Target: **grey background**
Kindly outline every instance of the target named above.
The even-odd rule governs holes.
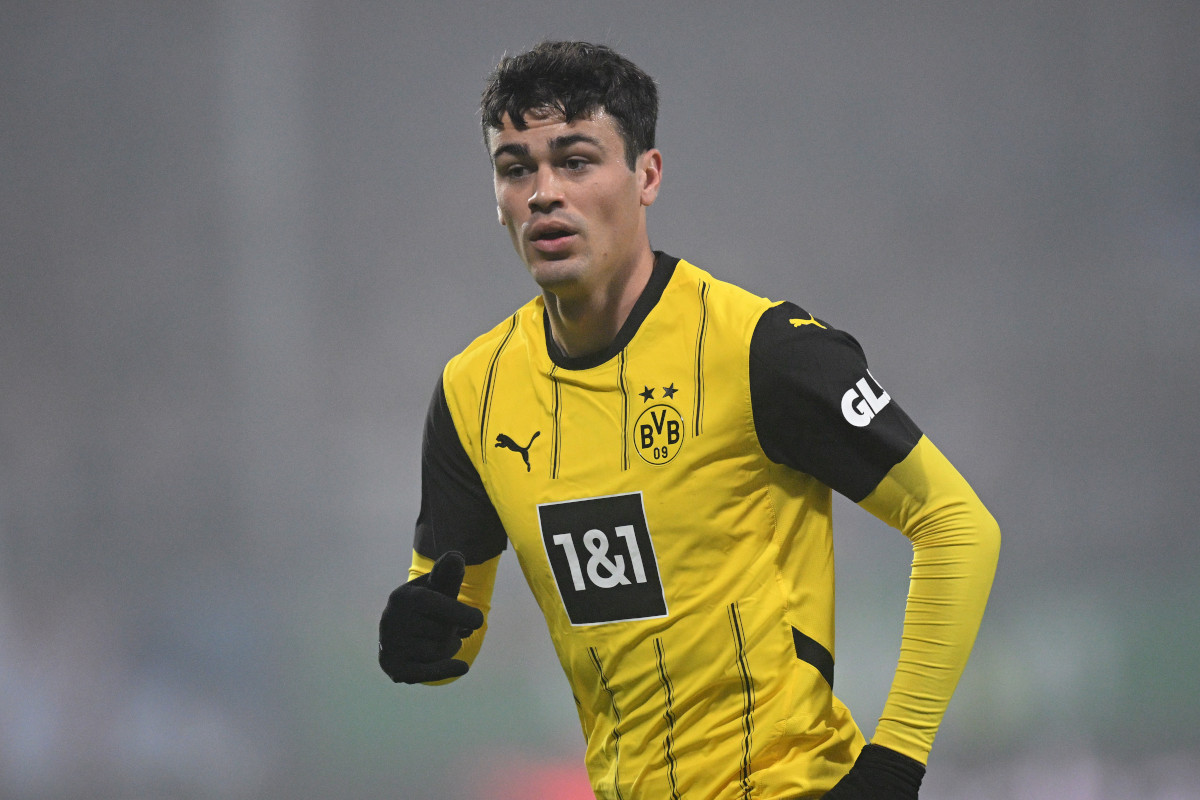
[[[406,569],[417,502],[417,452],[426,400],[444,360],[534,292],[496,219],[475,107],[484,76],[500,56],[548,37],[590,38],[620,48],[659,80],[665,186],[651,214],[652,243],[764,295],[793,300],[858,336],[883,384],[970,479],[1000,521],[1006,537],[990,611],[933,753],[924,798],[1200,798],[1197,609],[1196,397],[1200,386],[1200,6],[1189,0],[1031,2],[471,3],[4,2],[0,12],[0,798],[573,798],[583,747],[570,696],[512,555],[504,559],[490,637],[472,675],[450,688],[393,687],[374,664],[376,614]],[[839,500],[839,693],[871,732],[894,667],[910,549],[901,536]]]

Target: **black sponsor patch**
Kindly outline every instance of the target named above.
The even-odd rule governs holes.
[[[666,616],[667,610],[653,546],[646,520],[640,491],[634,493],[545,504],[538,507],[543,543],[566,611],[572,625],[586,625]]]

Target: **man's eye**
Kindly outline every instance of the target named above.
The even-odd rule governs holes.
[[[509,178],[519,178],[528,174],[529,170],[525,165],[519,164],[513,164],[502,168],[501,171],[502,176]]]
[[[566,159],[565,164],[566,168],[573,171],[582,169],[588,165],[588,159],[581,157],[573,157]]]

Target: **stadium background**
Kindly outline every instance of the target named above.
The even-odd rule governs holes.
[[[5,2],[0,42],[0,798],[579,798],[581,740],[571,700],[514,559],[505,558],[489,641],[473,675],[450,689],[394,688],[375,667],[375,620],[387,593],[404,575],[417,499],[417,453],[425,403],[444,359],[531,294],[531,285],[497,224],[474,108],[484,75],[501,55],[547,38],[589,38],[617,46],[661,84],[665,188],[651,214],[652,243],[768,296],[794,300],[859,337],[883,383],[966,474],[1001,522],[1006,541],[989,614],[938,741],[923,798],[1200,798],[1197,614],[1200,604],[1195,476],[1200,435],[1200,6],[1189,0],[1067,0],[1052,3],[720,2],[198,2]],[[839,502],[839,692],[870,732],[894,664],[907,568],[908,543],[846,502]]]

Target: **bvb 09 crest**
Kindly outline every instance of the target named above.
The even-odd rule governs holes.
[[[664,404],[656,404],[643,410],[634,425],[632,432],[635,448],[643,460],[654,465],[666,464],[676,456],[684,441],[684,423],[680,414],[674,407]]]

